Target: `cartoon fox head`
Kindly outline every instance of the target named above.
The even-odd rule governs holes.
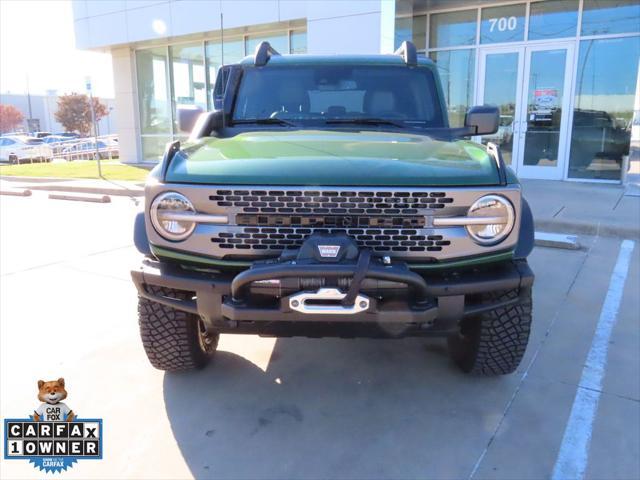
[[[55,404],[63,400],[67,397],[67,392],[65,389],[65,383],[64,378],[60,378],[57,380],[44,382],[43,380],[38,380],[38,387],[39,391],[38,395],[38,399],[43,402],[50,404]]]

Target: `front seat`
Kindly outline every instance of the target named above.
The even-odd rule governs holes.
[[[283,82],[278,92],[278,111],[290,113],[301,113],[309,111],[309,104],[310,104],[307,90],[298,82]]]
[[[364,109],[367,114],[372,117],[381,117],[394,115],[396,110],[396,100],[392,91],[376,90],[374,91],[370,91],[365,95],[364,104]]]

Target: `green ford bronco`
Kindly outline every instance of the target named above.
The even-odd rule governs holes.
[[[131,275],[139,293],[139,324],[143,346],[153,366],[166,371],[203,367],[215,351],[220,333],[321,337],[378,337],[439,336],[447,339],[452,358],[466,372],[488,375],[513,373],[524,355],[532,319],[531,293],[534,276],[526,261],[533,247],[533,218],[514,173],[505,166],[499,148],[462,139],[497,132],[500,113],[494,106],[472,107],[466,114],[464,127],[450,129],[442,89],[435,65],[406,41],[394,55],[345,56],[280,55],[264,41],[252,56],[219,70],[213,94],[214,112],[178,108],[179,129],[191,133],[188,142],[168,144],[163,160],[151,173],[146,184],[146,206],[135,222],[135,245],[146,257]]]

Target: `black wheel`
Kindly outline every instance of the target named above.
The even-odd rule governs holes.
[[[138,307],[140,332],[143,345],[150,363],[157,369],[168,371],[178,371],[203,368],[209,361],[217,347],[219,335],[206,332],[199,318],[195,315],[174,309],[170,307],[139,297]],[[161,287],[148,286],[148,292],[176,299],[186,299],[189,292],[177,291]]]
[[[526,349],[530,332],[532,317],[532,303],[531,290],[529,289],[520,294],[519,290],[513,290],[494,292],[482,295],[482,302],[501,302],[520,297],[518,303],[473,317],[465,318],[461,323],[459,333],[448,338],[448,343],[450,355],[462,370],[468,373],[487,376],[508,374],[516,370],[521,361]]]

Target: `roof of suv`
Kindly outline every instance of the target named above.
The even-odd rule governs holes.
[[[388,65],[405,66],[406,64],[402,56],[393,54],[361,55],[352,54],[346,55],[321,55],[299,54],[272,55],[266,65],[293,65],[316,64],[323,64],[366,65]],[[254,65],[255,59],[255,55],[251,55],[244,58],[239,65],[247,66]],[[435,64],[429,59],[419,55],[417,58],[418,65],[432,66]]]

